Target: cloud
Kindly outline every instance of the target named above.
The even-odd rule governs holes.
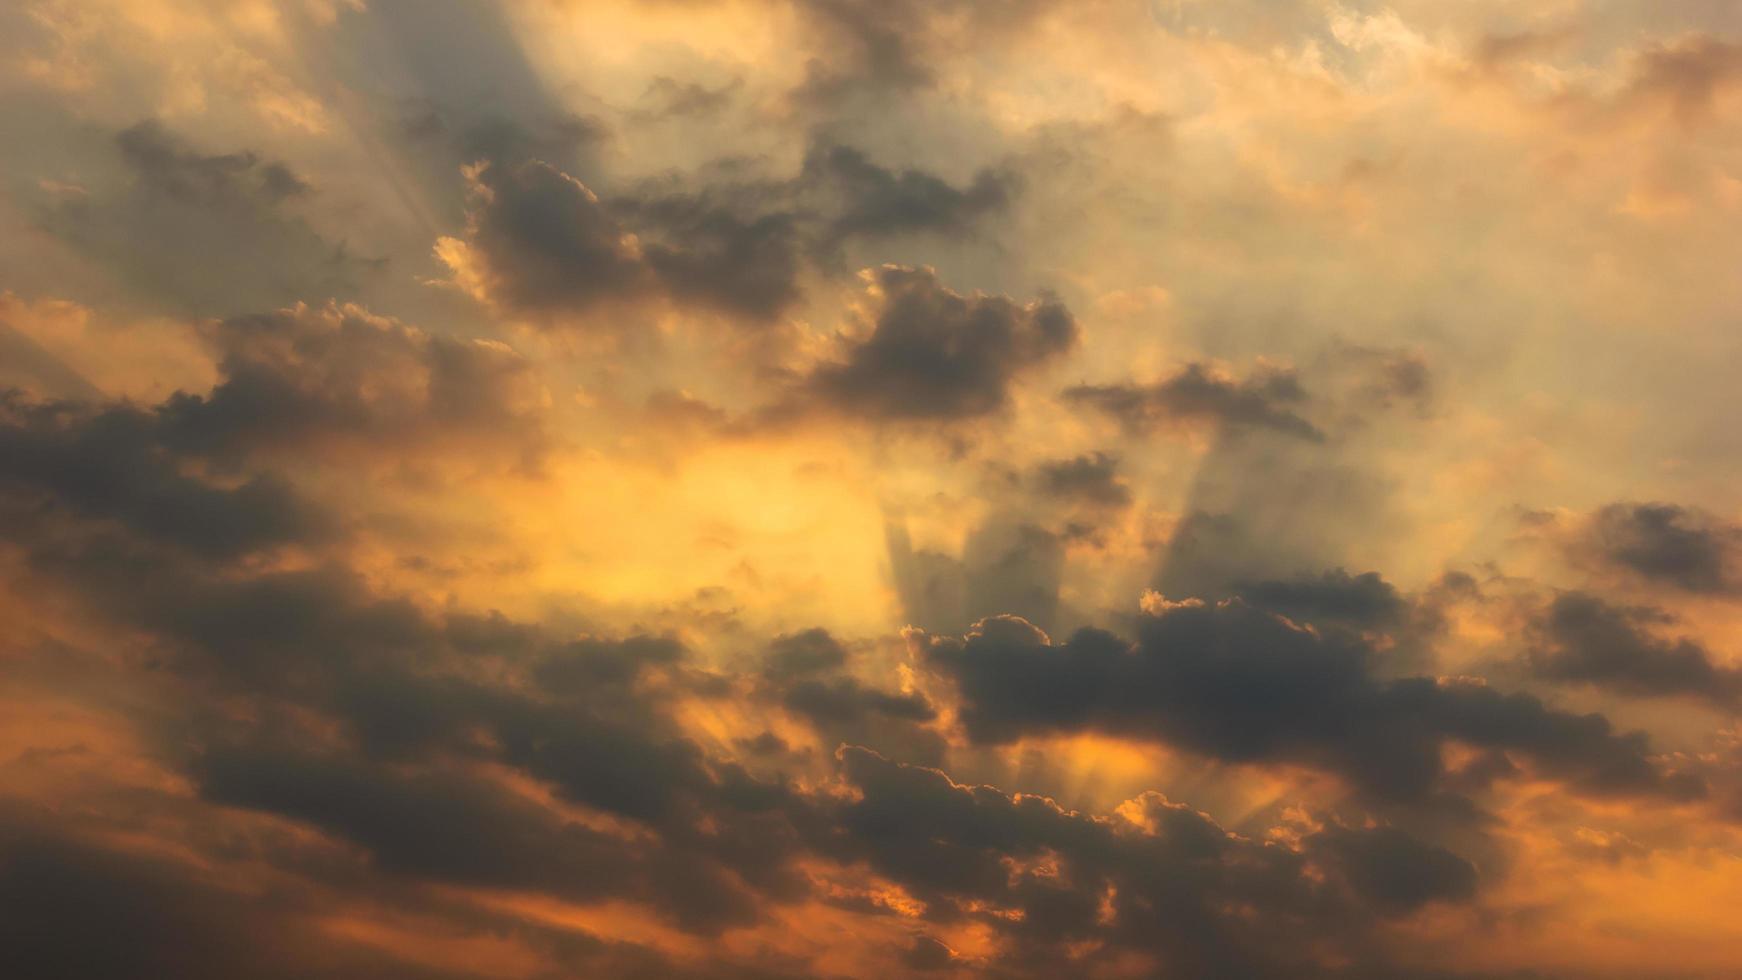
[[[1075,320],[1064,306],[1049,295],[1022,305],[1002,296],[957,293],[942,283],[933,269],[887,265],[861,274],[866,282],[866,310],[861,335],[844,340],[841,358],[816,366],[801,384],[809,404],[847,417],[876,422],[950,422],[989,416],[1005,408],[1016,380],[1068,352],[1079,338]]]
[[[799,283],[805,246],[798,217],[785,209],[763,211],[713,201],[705,194],[676,194],[624,202],[624,209],[642,223],[647,262],[667,293],[676,300],[765,323],[777,318],[799,300]]]
[[[1203,976],[1299,976],[1329,973],[1316,961],[1309,935],[1336,947],[1356,939],[1373,917],[1404,914],[1431,902],[1467,903],[1474,894],[1475,874],[1468,862],[1391,828],[1329,830],[1312,836],[1302,852],[1232,834],[1205,815],[1152,793],[1128,802],[1115,815],[1100,816],[1065,810],[1049,799],[957,783],[938,770],[899,764],[862,748],[846,747],[840,753],[845,779],[859,795],[840,812],[843,853],[860,859],[926,904],[928,919],[946,922],[979,909],[978,921],[1013,940],[1002,966],[1020,975],[1044,975],[1060,969],[1081,969],[1135,951],[1154,967]],[[1086,946],[1087,959],[1071,960],[1064,950]]]
[[[1359,894],[1385,915],[1408,914],[1431,902],[1468,902],[1474,898],[1479,880],[1476,868],[1468,861],[1445,848],[1422,842],[1395,828],[1384,827],[1362,830],[1333,826],[1312,836],[1311,846],[1334,855],[1336,865]]]
[[[1105,453],[1098,452],[1065,459],[1042,462],[1037,471],[1041,492],[1052,498],[1068,502],[1078,502],[1096,508],[1122,508],[1131,505],[1132,495],[1129,485],[1119,476],[1119,458]]]
[[[1624,100],[1665,105],[1684,125],[1702,121],[1709,115],[1718,96],[1742,79],[1742,45],[1712,35],[1694,34],[1678,39],[1648,44],[1636,54],[1632,74],[1622,96]]]
[[[454,273],[456,283],[476,297],[506,309],[548,318],[603,317],[638,302],[663,301],[721,312],[752,323],[768,322],[783,313],[797,298],[802,244],[792,215],[780,212],[751,214],[696,194],[666,194],[605,203],[587,185],[536,159],[509,166],[487,165],[467,169],[472,201],[464,239],[442,238],[436,250]],[[625,225],[633,219],[639,232]]]
[[[85,5],[49,0],[0,12],[0,129],[29,135],[0,150],[0,376],[33,390],[0,398],[0,958],[28,976],[667,978],[930,976],[1336,978],[1721,974],[1734,960],[1739,753],[1720,723],[1742,691],[1722,640],[1736,594],[1735,430],[1721,394],[1734,303],[1736,15],[1707,0],[1569,5],[1559,14],[1403,0],[1390,13],[1298,0],[1057,4],[1047,0],[312,0]],[[1618,500],[1557,527],[1544,562],[1496,514]]]
[[[318,538],[329,530],[326,521],[279,476],[263,473],[238,482],[205,479],[185,473],[156,416],[124,405],[102,409],[66,403],[31,403],[11,394],[0,399],[0,502],[4,503],[3,519],[23,541],[52,534],[63,513],[81,522],[114,523],[150,540],[207,558],[228,559],[259,550]]]
[[[1074,386],[1063,393],[1065,399],[1109,415],[1131,432],[1142,433],[1165,427],[1208,423],[1227,427],[1265,429],[1313,441],[1323,440],[1323,433],[1294,409],[1307,398],[1296,376],[1291,371],[1266,370],[1246,379],[1238,379],[1204,364],[1192,363],[1166,379],[1150,384],[1121,383]]]
[[[1587,553],[1648,583],[1699,594],[1722,594],[1737,590],[1733,566],[1737,549],[1742,546],[1742,529],[1700,511],[1668,503],[1612,503],[1596,511],[1574,545],[1575,552]]]
[[[542,162],[529,161],[506,167],[487,165],[467,169],[467,180],[472,201],[465,240],[441,239],[437,254],[453,268],[458,282],[475,295],[508,308],[536,313],[580,312],[643,295],[654,285],[638,238],[624,230],[592,191],[581,182]]]
[[[813,628],[797,633],[779,637],[771,644],[769,653],[765,660],[765,670],[771,677],[782,678],[801,677],[828,671],[845,666],[849,655],[841,643],[825,629]]]
[[[165,442],[191,454],[229,456],[254,452],[365,447],[374,453],[470,443],[475,450],[506,446],[517,453],[524,464],[535,464],[549,444],[542,420],[548,397],[528,362],[501,342],[455,339],[436,335],[354,305],[311,307],[300,304],[275,312],[228,319],[205,325],[202,332],[218,359],[220,380],[208,394],[177,393],[155,410]]]
[[[1530,666],[1540,676],[1557,681],[1598,685],[1631,696],[1680,696],[1708,700],[1721,707],[1733,706],[1742,694],[1742,672],[1716,664],[1707,649],[1687,636],[1666,642],[1653,634],[1671,619],[1651,609],[1613,605],[1585,592],[1568,592],[1557,596],[1536,621],[1538,640],[1529,653]]]
[[[1450,740],[1505,751],[1529,760],[1543,775],[1584,793],[1685,799],[1704,793],[1697,777],[1663,771],[1652,761],[1644,734],[1615,732],[1605,717],[1556,711],[1529,694],[1503,694],[1484,685],[1420,678],[1380,679],[1371,649],[1356,636],[1305,629],[1239,601],[1170,603],[1156,598],[1140,621],[1135,642],[1095,629],[1082,629],[1060,645],[1020,618],[989,618],[962,638],[919,636],[924,662],[956,684],[963,700],[958,714],[968,735],[980,743],[1007,743],[1026,734],[1092,732],[1156,740],[1225,762],[1302,764],[1338,775],[1364,794],[1387,800],[1421,800],[1444,788],[1443,748]]]
[[[862,151],[849,146],[824,144],[812,147],[805,160],[801,181],[819,185],[838,198],[828,219],[828,240],[835,243],[851,237],[884,237],[904,233],[927,232],[951,235],[964,235],[981,216],[1006,207],[1015,193],[1016,178],[1012,174],[989,169],[979,171],[968,185],[958,188],[928,172],[910,168],[897,171],[877,165]]]
[[[254,153],[246,152],[216,155],[199,154],[185,146],[155,120],[147,120],[118,133],[117,142],[122,158],[142,184],[163,195],[183,201],[219,207],[272,205],[310,192],[310,186],[281,163],[261,161]]]
[[[310,226],[296,208],[318,190],[284,164],[248,151],[209,154],[193,148],[155,119],[149,119],[116,133],[114,145],[123,178],[50,206],[43,220],[50,231],[113,272],[131,291],[162,311],[200,315],[229,315],[306,298],[349,295],[378,264],[351,256],[343,244],[329,241]]]
[[[673,175],[647,181],[605,198],[561,170],[534,158],[466,167],[470,204],[464,238],[441,238],[436,253],[451,268],[455,283],[476,297],[510,310],[550,317],[619,311],[627,304],[656,300],[720,313],[755,324],[776,321],[800,299],[802,275],[814,264],[837,265],[843,244],[854,239],[920,234],[966,235],[980,218],[1008,205],[1015,178],[983,169],[967,187],[959,188],[924,170],[883,168],[857,149],[835,143],[813,146],[798,176],[788,179],[718,181]]]
[[[0,842],[0,914],[10,967],[24,977],[98,977],[137,973],[205,980],[242,976],[263,978],[337,978],[379,973],[429,980],[456,976],[448,971],[417,966],[385,952],[337,938],[319,928],[321,911],[309,895],[292,892],[252,896],[239,894],[235,884],[158,854],[129,854],[96,846],[26,822],[10,821]]]
[[[1272,579],[1235,583],[1234,590],[1241,598],[1257,607],[1302,623],[1340,624],[1360,628],[1380,628],[1398,623],[1408,611],[1408,605],[1393,585],[1374,571],[1352,576],[1341,568],[1322,573],[1316,577],[1305,576],[1289,579]]]

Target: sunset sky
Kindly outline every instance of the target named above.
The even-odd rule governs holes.
[[[0,976],[22,980],[888,978],[1742,979],[1742,2],[1701,0],[10,0],[0,3]]]

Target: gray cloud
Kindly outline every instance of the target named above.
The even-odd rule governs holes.
[[[1528,658],[1536,674],[1553,680],[1602,686],[1623,694],[1638,696],[1680,696],[1708,700],[1722,707],[1733,706],[1742,694],[1742,672],[1716,664],[1707,649],[1685,636],[1669,642],[1654,634],[1672,621],[1665,614],[1649,609],[1613,605],[1595,596],[1580,592],[1567,592],[1556,597],[1535,623],[1538,636]]]
[[[1650,758],[1644,734],[1615,732],[1603,716],[1561,713],[1528,694],[1503,694],[1487,686],[1420,678],[1384,680],[1376,676],[1371,649],[1353,634],[1309,631],[1237,600],[1166,605],[1142,618],[1134,643],[1095,629],[1080,630],[1061,645],[1019,618],[989,619],[964,638],[932,637],[924,646],[925,660],[959,687],[964,702],[959,714],[969,735],[981,742],[1005,743],[1027,733],[1095,731],[1160,740],[1222,761],[1304,763],[1344,777],[1359,790],[1380,799],[1420,800],[1442,789],[1441,746],[1450,739],[1528,757],[1544,774],[1583,792],[1683,799],[1704,794],[1703,784],[1693,776],[1663,772]]]
[[[865,337],[847,343],[842,359],[816,367],[802,384],[813,403],[844,415],[876,421],[956,421],[995,414],[1007,405],[1013,383],[1021,376],[1066,353],[1076,342],[1079,330],[1067,308],[1050,296],[1021,305],[1003,296],[958,293],[943,285],[930,268],[885,266],[871,272],[870,285],[875,304]]]
[[[1307,397],[1294,373],[1286,371],[1264,371],[1243,380],[1224,376],[1202,364],[1192,363],[1166,379],[1150,384],[1081,385],[1065,390],[1063,398],[1110,415],[1131,432],[1143,433],[1170,426],[1208,423],[1228,426],[1266,429],[1314,441],[1322,440],[1323,434],[1296,410]]]
[[[1066,502],[1078,502],[1097,508],[1124,508],[1132,503],[1131,487],[1119,476],[1119,457],[1097,452],[1066,459],[1043,462],[1037,470],[1040,491],[1049,497]]]
[[[281,162],[266,160],[250,150],[211,154],[194,148],[154,119],[119,131],[114,143],[123,178],[115,184],[104,183],[50,206],[42,219],[49,230],[117,275],[129,288],[161,310],[200,315],[228,315],[312,297],[350,295],[377,264],[350,255],[343,244],[325,240],[300,214],[296,205],[317,191]]]
[[[1668,503],[1614,503],[1597,510],[1574,548],[1595,553],[1599,558],[1646,581],[1694,593],[1719,594],[1737,590],[1734,568],[1738,549],[1742,549],[1742,529],[1702,512]]]
[[[829,212],[827,237],[831,244],[853,237],[882,237],[905,233],[928,232],[956,235],[965,234],[979,217],[1006,207],[1015,193],[1016,178],[1012,174],[989,169],[979,171],[967,186],[957,187],[928,172],[910,168],[897,171],[876,164],[862,151],[849,146],[824,144],[813,147],[805,161],[801,181],[816,185],[836,198]]]
[[[1322,573],[1318,577],[1304,576],[1287,579],[1271,579],[1234,583],[1234,592],[1253,605],[1303,623],[1339,624],[1360,628],[1377,628],[1398,625],[1408,611],[1408,604],[1392,584],[1375,572],[1352,575],[1340,568]]]

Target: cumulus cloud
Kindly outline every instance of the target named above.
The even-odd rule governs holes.
[[[1123,805],[1116,816],[1066,811],[1050,799],[958,784],[941,771],[896,763],[868,750],[850,746],[841,751],[845,779],[860,795],[842,810],[843,848],[932,907],[985,908],[979,919],[1013,939],[1013,954],[1004,966],[1027,976],[1070,967],[1066,949],[1088,944],[1090,953],[1078,970],[1123,952],[1140,954],[1152,968],[1193,975],[1286,976],[1315,975],[1326,968],[1309,953],[1307,936],[1316,932],[1335,946],[1355,939],[1361,919],[1409,912],[1431,901],[1465,903],[1474,892],[1475,872],[1466,861],[1390,828],[1363,830],[1338,828],[1315,834],[1301,852],[1231,833],[1201,813],[1152,793]],[[1260,928],[1237,909],[1259,910]]]
[[[1234,590],[1241,598],[1258,607],[1303,623],[1341,624],[1357,627],[1383,627],[1397,624],[1408,612],[1408,604],[1395,587],[1374,571],[1353,575],[1340,568],[1322,573],[1318,577],[1305,576],[1287,579],[1272,579],[1235,583]]]
[[[590,188],[546,163],[529,161],[507,167],[486,165],[467,169],[467,179],[472,202],[464,241],[444,237],[438,245],[438,255],[453,269],[458,283],[478,297],[515,309],[546,313],[561,310],[587,311],[604,303],[632,298],[651,288],[651,276],[638,238],[622,229]]]
[[[800,299],[803,274],[815,264],[838,265],[844,244],[859,238],[885,239],[900,235],[966,235],[980,218],[1008,205],[1015,178],[988,168],[960,189],[924,169],[886,169],[852,146],[823,143],[811,149],[798,176],[788,179],[723,181],[662,179],[645,182],[604,198],[559,168],[535,159],[488,161],[465,168],[470,201],[464,237],[440,239],[436,253],[450,267],[454,282],[474,296],[508,309],[547,317],[621,313],[627,303],[656,301],[716,312],[757,324],[777,320]]]
[[[1353,634],[1315,632],[1238,601],[1169,603],[1156,598],[1131,642],[1099,629],[1082,629],[1061,644],[1019,618],[988,619],[963,638],[919,637],[919,648],[927,663],[958,686],[962,696],[961,719],[969,736],[986,743],[1006,743],[1029,733],[1090,731],[1155,740],[1228,762],[1298,764],[1334,773],[1377,799],[1420,800],[1444,788],[1443,746],[1453,740],[1528,758],[1543,774],[1584,793],[1687,799],[1705,792],[1693,775],[1665,772],[1652,760],[1644,734],[1616,732],[1603,716],[1563,713],[1524,693],[1505,694],[1484,685],[1422,678],[1380,679],[1371,649]]]
[[[1732,358],[1737,18],[1711,2],[1569,4],[1557,14],[1404,0],[1378,12],[1302,0],[1058,4],[1048,0],[610,0],[516,4],[469,0],[0,4],[0,128],[28,135],[0,149],[1,387],[0,495],[0,959],[25,976],[782,978],[890,976],[1342,978],[1721,974],[1735,959],[1725,861],[1739,837],[1738,673],[1721,638],[1737,592],[1736,428],[1721,393]],[[1524,507],[1555,513],[1546,562],[1495,518]]]
[[[217,358],[220,380],[209,393],[177,393],[155,410],[166,441],[184,451],[217,456],[318,446],[408,449],[470,441],[474,447],[507,446],[517,449],[525,462],[534,464],[548,442],[542,419],[548,396],[529,363],[503,343],[487,340],[458,340],[433,334],[355,305],[315,307],[300,305],[270,313],[232,318],[204,325],[201,332]]]
[[[1070,350],[1078,338],[1078,327],[1068,309],[1049,295],[1022,305],[1004,296],[958,293],[942,283],[933,269],[887,266],[865,272],[866,304],[858,335],[844,339],[840,358],[815,367],[801,384],[810,404],[853,418],[893,422],[958,421],[996,414],[1008,404],[1014,382]]]

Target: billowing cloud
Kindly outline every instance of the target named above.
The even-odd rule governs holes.
[[[1665,772],[1652,761],[1644,734],[1616,732],[1603,716],[1558,712],[1528,694],[1507,694],[1467,680],[1423,678],[1381,679],[1374,670],[1372,649],[1348,634],[1320,634],[1236,601],[1171,603],[1156,597],[1132,642],[1100,630],[1082,630],[1060,644],[1016,617],[987,620],[964,638],[917,637],[926,661],[961,688],[963,725],[971,736],[983,742],[1009,742],[1027,733],[1097,731],[1164,742],[1219,760],[1250,763],[1285,762],[1321,768],[1382,799],[1420,799],[1443,788],[1442,747],[1453,740],[1526,758],[1545,775],[1583,792],[1683,799],[1703,794],[1704,786],[1693,775]]]
[[[942,283],[933,269],[887,266],[866,272],[866,308],[859,335],[844,339],[841,359],[820,364],[802,383],[806,393],[818,406],[854,418],[893,422],[956,421],[991,415],[1008,406],[1013,384],[1023,376],[1065,353],[1078,341],[1078,326],[1069,311],[1052,296],[1022,304],[1002,296],[958,293]]]
[[[21,977],[796,978],[1670,978],[1734,976],[1742,943],[1742,763],[1735,633],[1742,443],[1726,393],[1737,372],[1739,14],[1711,1],[1522,4],[833,0],[272,0],[28,1],[0,6],[1,130],[0,235],[0,961]]]
[[[484,162],[465,168],[471,203],[464,238],[442,238],[436,250],[462,289],[507,309],[547,316],[621,313],[627,304],[654,300],[714,311],[759,324],[775,320],[799,302],[803,274],[814,263],[837,264],[843,245],[856,238],[885,239],[903,234],[966,235],[980,217],[1008,205],[1014,177],[983,169],[968,186],[959,188],[922,169],[889,170],[848,145],[813,146],[796,178],[674,187],[658,180],[606,199],[560,169],[536,159]]]
[[[619,225],[590,188],[546,163],[529,161],[507,167],[485,166],[470,168],[467,178],[472,199],[466,240],[442,239],[437,252],[454,270],[458,283],[476,295],[514,309],[542,312],[561,310],[585,311],[609,302],[634,298],[653,286],[640,241]]]

